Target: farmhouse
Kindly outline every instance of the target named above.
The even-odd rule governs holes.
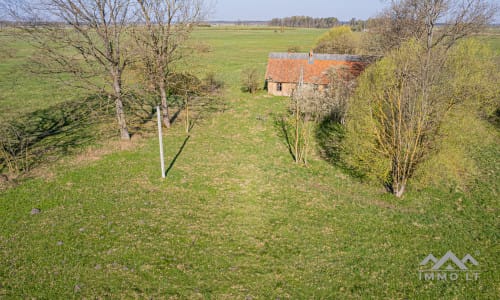
[[[346,68],[350,71],[352,75],[357,76],[362,72],[369,63],[370,59],[368,57],[353,55],[327,54],[316,54],[311,51],[310,53],[270,53],[266,73],[266,83],[269,94],[277,96],[291,96],[293,91],[297,86],[300,80],[302,73],[304,85],[312,85],[315,89],[322,90],[330,83],[329,72],[341,68]]]

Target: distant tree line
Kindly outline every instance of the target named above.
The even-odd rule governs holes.
[[[329,28],[340,25],[340,23],[338,19],[334,17],[322,18],[315,18],[307,16],[291,16],[293,17],[280,18],[276,18],[272,19],[269,23],[270,26],[279,26],[292,27],[313,28]]]
[[[356,18],[352,18],[348,23],[348,24],[351,28],[352,31],[356,32],[360,32],[365,31],[368,21],[355,19]]]

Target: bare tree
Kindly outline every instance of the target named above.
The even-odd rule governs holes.
[[[484,0],[392,0],[390,7],[383,12],[376,20],[372,20],[372,31],[378,34],[381,39],[380,44],[383,49],[388,50],[392,49],[413,38],[419,40],[424,40],[428,49],[439,45],[445,45],[450,47],[459,39],[480,31],[486,25],[494,19],[495,15],[498,11],[498,4],[492,1]],[[437,31],[438,23],[442,23]]]
[[[186,134],[189,134],[192,124],[190,118],[190,109],[195,99],[200,99],[204,94],[201,80],[192,74],[188,73],[172,73],[168,79],[171,91],[175,95],[182,98],[183,102],[184,109],[185,115],[185,130]]]
[[[316,86],[309,84],[304,84],[303,74],[303,70],[301,70],[298,87],[294,90],[290,99],[290,105],[289,109],[293,115],[293,119],[282,119],[282,129],[285,130],[293,129],[293,134],[286,134],[290,150],[293,154],[294,159],[297,164],[302,164],[307,165],[310,149],[313,129],[318,122],[326,117],[331,117],[337,114],[344,116],[348,94],[352,91],[346,91],[349,86],[353,85],[354,78],[350,74],[348,70],[341,68],[328,70],[332,81],[326,90],[321,90]]]
[[[329,83],[324,96],[326,98],[324,102],[328,104],[328,107],[324,111],[330,114],[330,118],[334,121],[341,124],[345,124],[346,116],[349,106],[349,99],[352,95],[356,87],[356,83],[355,76],[350,68],[346,66],[332,67],[328,71]]]
[[[243,87],[244,90],[252,94],[254,94],[259,89],[259,85],[260,77],[257,68],[244,68],[246,69],[242,70],[241,76],[241,80]]]
[[[130,0],[43,0],[33,2],[7,1],[7,8],[13,18],[17,20],[20,27],[37,49],[38,55],[44,58],[38,60],[45,71],[57,73],[69,73],[77,76],[80,86],[84,82],[99,88],[99,84],[94,80],[96,76],[101,77],[109,86],[109,92],[101,87],[100,91],[106,91],[109,98],[114,100],[121,138],[126,140],[130,139],[123,104],[123,73],[130,60],[127,50],[123,42],[125,33],[128,29],[131,15],[130,6]]]
[[[170,124],[169,108],[167,99],[168,95],[168,78],[172,71],[174,64],[182,60],[183,56],[182,48],[185,44],[194,28],[205,16],[204,0],[137,0],[140,12],[139,25],[145,24],[145,28],[137,27],[135,31],[134,37],[138,46],[150,81],[154,87],[160,94],[163,120],[163,124],[168,128]]]

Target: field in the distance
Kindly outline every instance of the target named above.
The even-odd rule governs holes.
[[[210,45],[211,50],[190,63],[195,69],[215,71],[226,83],[227,90],[222,100],[202,114],[188,138],[180,121],[164,135],[168,172],[166,181],[160,178],[157,140],[153,138],[135,139],[120,150],[94,148],[44,170],[44,178],[32,179],[0,194],[0,298],[77,298],[234,299],[351,299],[368,298],[453,299],[458,298],[495,299],[500,292],[498,231],[499,147],[494,147],[478,154],[485,174],[468,194],[450,190],[429,189],[409,192],[403,200],[397,200],[380,189],[357,181],[314,154],[308,168],[294,165],[275,123],[275,117],[286,110],[286,99],[269,97],[264,92],[251,96],[240,91],[239,80],[241,68],[256,66],[264,73],[268,52],[285,51],[291,46],[298,46],[306,53],[322,32],[315,30],[287,30],[284,34],[268,30],[204,29],[194,33],[195,40]],[[430,252],[439,258],[451,249],[460,258],[470,253],[478,261],[480,274],[478,281],[425,281],[419,280],[419,264]],[[55,101],[61,96],[39,81],[35,84],[46,93],[53,93]],[[45,96],[37,97],[37,109],[45,108]],[[34,207],[42,209],[40,214],[29,214]]]

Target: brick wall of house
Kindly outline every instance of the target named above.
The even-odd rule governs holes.
[[[277,90],[277,86],[278,84],[274,82],[268,82],[267,89],[268,87],[268,94],[270,94],[276,96],[291,96],[293,92],[297,87],[297,84],[293,83],[282,83],[282,90],[280,91]],[[324,91],[326,87],[325,85],[316,85],[316,89],[319,91]],[[308,84],[303,85],[308,87]]]
[[[278,83],[274,82],[268,82],[268,94],[270,94],[276,96],[291,96],[294,89],[296,88],[297,84],[293,83],[282,83],[282,90],[280,91],[277,90]]]

